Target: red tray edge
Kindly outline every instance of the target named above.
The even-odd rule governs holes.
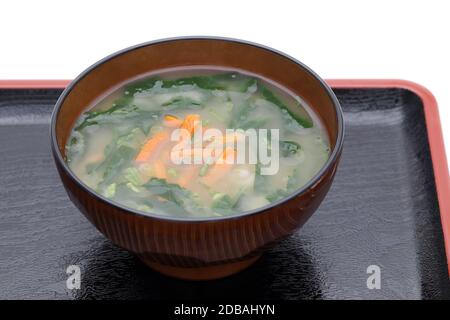
[[[329,79],[325,81],[333,88],[400,88],[410,90],[420,97],[423,103],[429,143],[431,155],[440,212],[441,222],[443,230],[448,271],[450,277],[450,179],[439,113],[437,102],[434,96],[428,89],[421,85],[407,80],[393,79]],[[0,80],[0,88],[22,89],[31,88],[47,88],[64,89],[70,82],[70,80]]]

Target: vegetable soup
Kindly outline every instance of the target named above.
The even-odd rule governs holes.
[[[306,184],[322,168],[329,157],[330,150],[327,133],[320,119],[303,100],[286,89],[263,78],[240,71],[219,69],[211,67],[195,67],[164,70],[131,80],[106,94],[83,113],[74,126],[66,146],[66,161],[77,177],[91,189],[114,202],[141,211],[164,216],[195,217],[227,216],[262,207],[286,197]]]

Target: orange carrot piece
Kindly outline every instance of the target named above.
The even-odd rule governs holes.
[[[166,131],[162,131],[153,135],[144,145],[137,156],[135,160],[139,162],[147,161],[148,159],[159,145],[165,140],[168,138],[168,134]]]
[[[188,130],[188,132],[192,135],[195,129],[195,126],[199,123],[200,119],[200,115],[196,114],[190,114],[186,116],[182,124],[181,123],[181,128]]]
[[[184,122],[175,116],[169,115],[165,115],[164,118],[164,124],[169,127],[178,127]]]

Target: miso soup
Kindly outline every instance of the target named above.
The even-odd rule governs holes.
[[[234,70],[225,70],[209,67],[195,67],[164,70],[131,80],[106,94],[87,109],[74,126],[66,146],[66,161],[75,175],[91,189],[114,202],[139,211],[165,216],[196,217],[227,216],[262,207],[284,198],[303,186],[322,168],[329,157],[330,151],[328,137],[321,120],[303,100],[286,89],[258,76]]]

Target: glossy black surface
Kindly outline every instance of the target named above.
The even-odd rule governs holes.
[[[222,298],[245,299],[350,299],[413,299],[450,298],[450,290],[435,188],[421,100],[414,94],[402,89],[352,90],[335,90],[344,110],[347,132],[341,163],[334,184],[319,210],[301,230],[272,249],[250,269],[226,279],[210,282],[188,282],[167,278],[148,269],[135,257],[112,244],[97,232],[69,201],[57,175],[50,153],[48,125],[52,108],[61,90],[6,90],[0,92],[0,299],[109,299],[113,298],[124,299],[218,299]],[[81,290],[67,290],[65,269],[70,265],[80,265],[82,272]],[[366,285],[368,265],[378,265],[381,269],[381,290],[369,290]]]

